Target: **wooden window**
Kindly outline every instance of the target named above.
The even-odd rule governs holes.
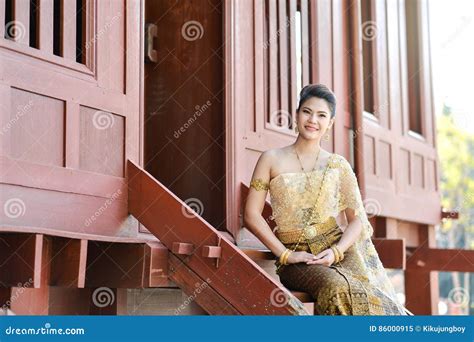
[[[264,44],[264,78],[265,110],[267,114],[267,128],[294,135],[293,126],[297,104],[297,99],[300,91],[310,78],[309,73],[310,50],[308,37],[310,24],[308,7],[310,0],[265,0]]]
[[[376,29],[373,12],[373,7],[372,0],[361,0],[362,39],[362,62],[363,84],[363,93],[364,111],[373,115],[376,115],[374,98],[375,70],[375,66],[373,61],[375,49],[375,37],[370,30]]]
[[[420,18],[419,13],[419,1],[416,0],[405,1],[406,33],[407,59],[408,104],[409,130],[422,135],[421,89],[420,62],[421,55],[420,54],[420,33],[418,27]]]
[[[31,48],[38,49],[43,53],[52,54],[82,64],[88,65],[87,56],[91,56],[91,53],[86,53],[86,39],[93,37],[92,32],[88,31],[93,26],[88,24],[86,19],[93,16],[86,15],[91,9],[93,1],[87,0],[1,0],[5,2],[5,6],[4,38]],[[92,45],[95,39],[90,39]]]

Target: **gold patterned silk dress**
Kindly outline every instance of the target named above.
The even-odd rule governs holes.
[[[362,221],[363,229],[358,239],[346,252],[342,261],[329,267],[322,265],[308,265],[304,263],[281,265],[276,261],[281,283],[290,289],[310,293],[314,299],[316,313],[324,315],[403,315],[406,311],[396,298],[395,292],[371,240],[373,229],[368,220],[362,201],[356,177],[350,165],[345,158],[337,154],[332,154],[328,161],[327,168],[317,169],[306,174],[302,172],[280,174],[270,181],[269,187],[273,216],[277,225],[275,234],[286,247],[293,250],[298,244],[297,251],[305,250],[316,255],[341,239],[343,232],[336,222],[339,213],[348,208],[354,209],[356,217]],[[321,194],[315,203],[321,186]]]

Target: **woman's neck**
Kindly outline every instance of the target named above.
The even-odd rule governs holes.
[[[320,141],[319,139],[315,139],[309,140],[305,139],[300,136],[299,135],[296,141],[295,140],[294,146],[297,150],[299,154],[304,155],[313,155],[321,150],[321,155],[325,151],[321,149],[320,145]]]

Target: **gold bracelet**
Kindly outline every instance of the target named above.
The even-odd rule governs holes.
[[[288,261],[289,257],[292,253],[291,249],[290,251],[289,249],[288,252],[285,256],[284,261],[283,259],[284,265],[288,265]]]
[[[342,261],[344,258],[344,253],[342,253],[338,246],[335,244],[333,245],[335,249],[339,255],[338,262]]]
[[[340,256],[337,250],[334,246],[333,244],[331,247],[330,245],[330,248],[332,251],[334,255],[334,263],[338,263],[340,258]]]
[[[287,248],[286,247],[285,251],[282,252],[279,258],[279,262],[284,265],[285,265],[284,261],[286,257],[286,253],[287,254],[291,251]]]

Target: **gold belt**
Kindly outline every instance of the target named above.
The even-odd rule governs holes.
[[[312,254],[317,254],[339,240],[342,233],[334,218],[330,217],[328,220],[322,223],[310,224],[306,227],[302,229],[295,229],[284,231],[276,231],[276,235],[281,242],[289,249],[293,250],[298,242],[300,242],[296,250],[299,251],[306,251],[310,250]]]
[[[276,235],[283,244],[288,243],[297,243],[302,236],[303,240],[301,242],[307,241],[313,239],[319,235],[324,234],[337,228],[338,226],[335,219],[331,216],[328,220],[322,223],[309,224],[308,226],[302,229],[282,230],[284,231],[278,230],[276,231]]]

